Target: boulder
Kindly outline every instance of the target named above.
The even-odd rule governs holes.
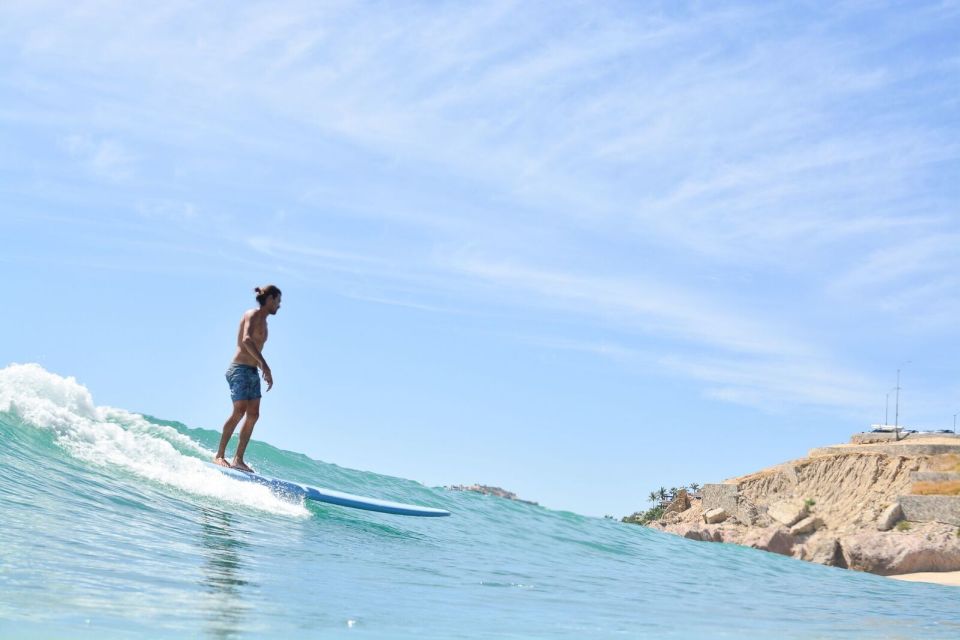
[[[741,542],[742,545],[751,547],[784,555],[791,555],[794,546],[796,542],[793,536],[784,528],[775,526],[762,529],[755,529],[750,531],[746,534]]]
[[[787,500],[774,503],[768,509],[767,513],[769,517],[788,527],[793,525],[808,515],[808,508],[805,503],[799,501]]]
[[[812,538],[803,548],[799,557],[804,560],[828,566],[833,566],[847,568],[839,541],[836,537],[828,536],[814,540]]]
[[[701,538],[705,541],[709,541],[721,543],[724,542],[723,530],[719,528],[712,529],[708,529],[701,532]]]
[[[882,512],[877,521],[877,531],[888,531],[894,527],[903,517],[903,512],[899,503],[895,503],[890,505]]]
[[[736,512],[738,504],[739,494],[738,488],[736,484],[704,484],[702,491],[702,500],[704,511],[716,508],[724,508],[728,513],[732,513]]]
[[[904,519],[914,522],[939,522],[956,526],[960,524],[960,496],[948,495],[902,495],[898,500],[903,511]]]
[[[688,521],[682,521],[675,524],[667,524],[660,522],[651,523],[650,527],[691,540],[709,542],[730,542],[725,539],[726,531],[719,525],[707,525],[700,522],[698,517],[697,521],[692,522]]]
[[[908,532],[889,531],[885,532],[864,532],[841,539],[842,554],[845,562],[849,568],[884,575],[921,572],[960,571],[960,538],[956,534],[955,528],[947,525],[932,524],[925,527],[918,526]]]
[[[804,535],[812,533],[823,526],[823,522],[822,519],[816,516],[810,516],[801,520],[792,526],[789,531],[792,536]]]
[[[680,490],[665,510],[662,517],[675,513],[680,513],[690,508],[691,504],[689,497],[686,490]]]
[[[722,522],[729,517],[725,509],[717,507],[708,511],[703,514],[704,521],[708,524],[712,524]]]
[[[760,509],[751,501],[741,496],[737,504],[736,517],[738,521],[746,525],[753,526],[757,524],[761,519]]]
[[[687,539],[699,541],[703,540],[700,530],[691,528],[687,530],[683,533],[683,537]]]

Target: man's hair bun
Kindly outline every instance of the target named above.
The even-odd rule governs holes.
[[[256,297],[257,302],[262,306],[265,302],[267,298],[280,296],[282,293],[280,289],[274,285],[270,284],[262,287],[256,287],[253,291],[257,294]]]

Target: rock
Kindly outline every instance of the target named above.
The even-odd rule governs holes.
[[[705,541],[709,540],[709,541],[721,543],[724,542],[724,538],[722,529],[717,528],[712,530],[708,529],[701,532],[701,538]]]
[[[895,524],[903,518],[903,512],[899,503],[894,503],[887,507],[881,514],[877,522],[877,531],[888,531],[893,528]]]
[[[956,536],[955,527],[933,524],[925,527],[917,526],[909,532],[864,532],[841,539],[843,558],[849,568],[884,575],[919,572],[960,571],[960,537]]]
[[[729,517],[725,509],[718,507],[708,511],[703,514],[704,521],[709,524],[719,523],[725,520]]]
[[[702,491],[702,499],[704,511],[715,508],[723,508],[729,513],[733,513],[737,510],[739,495],[737,484],[724,484],[704,484]]]
[[[816,516],[810,516],[801,520],[792,526],[789,531],[793,536],[810,534],[824,525],[822,519]]]
[[[760,511],[756,505],[748,499],[741,497],[737,505],[736,518],[744,524],[752,526],[757,524],[760,520]]]
[[[679,513],[685,511],[691,507],[691,503],[686,490],[680,490],[676,496],[666,509],[662,517],[675,513]]]
[[[696,529],[688,529],[682,536],[687,539],[699,541],[703,540],[700,530]]]
[[[521,499],[514,493],[506,490],[499,487],[477,484],[469,486],[461,485],[455,485],[446,487],[446,489],[454,491],[466,491],[480,493],[484,495],[491,495],[512,500],[523,503],[537,506],[538,503]]]
[[[663,516],[660,519],[663,523],[668,524],[673,524],[677,523],[680,519],[680,515],[677,513],[671,513]]]
[[[905,519],[914,522],[939,522],[956,526],[960,524],[960,496],[944,495],[901,495],[899,500]]]
[[[926,471],[924,472],[912,472],[911,477],[914,482],[946,482],[960,479],[960,474],[953,472],[940,472]]]
[[[797,501],[781,501],[770,505],[767,512],[769,517],[789,527],[793,525],[808,515],[808,508],[805,503]]]
[[[755,529],[748,532],[744,537],[741,543],[742,545],[790,556],[796,541],[791,534],[785,529],[781,527],[770,527],[763,529]]]
[[[846,568],[846,565],[840,544],[837,538],[831,536],[822,538],[818,540],[813,540],[805,546],[801,553],[800,558],[804,560],[828,566],[834,566]]]

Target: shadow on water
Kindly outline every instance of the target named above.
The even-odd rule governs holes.
[[[363,511],[338,507],[330,507],[307,500],[305,505],[315,519],[322,520],[326,523],[333,524],[344,529],[362,533],[372,533],[380,537],[386,537],[404,540],[415,540],[423,542],[429,541],[428,537],[414,531],[375,520],[376,516],[371,517],[366,515]]]
[[[203,571],[203,587],[210,600],[205,608],[208,614],[206,628],[208,635],[213,638],[223,639],[237,637],[243,628],[243,623],[251,606],[244,599],[245,592],[257,586],[244,578],[245,569],[244,552],[249,545],[237,536],[234,530],[231,513],[201,507],[200,520],[201,527],[200,548],[204,558]]]

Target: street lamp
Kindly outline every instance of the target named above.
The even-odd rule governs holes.
[[[892,388],[886,393],[885,408],[885,416],[883,426],[886,427],[889,423],[888,417],[889,401],[889,396],[896,388]]]
[[[899,402],[900,380],[900,375],[901,367],[912,362],[908,360],[900,365],[897,370],[896,400],[895,407],[895,440],[899,441],[900,437],[899,420]]]

